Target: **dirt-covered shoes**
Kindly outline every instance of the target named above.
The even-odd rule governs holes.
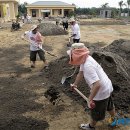
[[[95,128],[90,126],[89,122],[88,124],[81,124],[80,127],[81,129],[86,130],[95,130]]]
[[[49,68],[48,64],[47,66],[46,64],[43,69],[48,70]]]
[[[33,64],[31,64],[31,68],[35,68],[35,65]]]

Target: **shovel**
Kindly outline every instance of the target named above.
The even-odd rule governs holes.
[[[71,77],[76,73],[78,67],[75,67],[75,69],[73,73],[69,76],[68,77],[64,76],[62,78],[61,83],[66,86],[69,86],[67,85],[71,86],[69,80],[70,82]],[[88,105],[89,103],[89,101],[87,97],[75,87],[73,89],[87,102]],[[94,109],[95,108],[95,104],[93,101],[90,105],[90,109]]]
[[[73,89],[87,102],[88,105],[89,103],[89,99],[80,91],[75,87]],[[91,102],[90,106],[88,106],[88,109],[90,107],[90,109],[94,109],[95,107],[95,103],[93,102],[95,101]],[[69,82],[66,80],[64,81],[64,78],[63,81],[65,82],[60,82],[63,84],[69,84],[69,86],[71,86]],[[78,68],[74,69],[77,70],[77,69]],[[74,72],[75,72],[75,71],[74,70]],[[74,74],[74,73],[73,72],[73,74]]]
[[[61,80],[62,85],[63,84],[66,84],[67,85],[72,77],[73,75],[74,77],[75,72],[76,74],[77,68],[76,66],[75,69],[73,73],[69,76],[63,76]]]
[[[40,49],[50,55],[54,57],[58,57],[57,56],[49,52],[44,49],[39,47],[39,49]],[[21,36],[21,38],[27,42],[29,42],[29,43],[31,42],[23,37],[25,36]]]

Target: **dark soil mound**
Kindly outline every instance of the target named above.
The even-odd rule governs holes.
[[[38,120],[40,121],[34,119],[22,117],[18,117],[18,118],[8,120],[10,121],[1,122],[0,126],[0,130],[44,130],[48,128],[49,126],[49,125],[46,121],[42,121]]]
[[[57,100],[60,98],[60,92],[59,94],[58,90],[55,89],[55,86],[51,85],[49,89],[44,93],[44,96],[49,99],[52,104],[53,102],[53,105],[55,105]]]
[[[130,46],[130,41],[120,40],[116,41],[115,41],[110,45],[102,49],[100,48],[90,47],[89,45],[90,50],[92,49],[93,52],[92,55],[101,65],[104,69],[107,74],[112,81],[114,89],[113,97],[114,99],[115,105],[117,109],[121,109],[127,111],[129,110],[130,100],[130,83],[129,79],[130,75],[130,63],[129,58],[130,52],[129,54],[130,49],[128,49]],[[82,97],[81,99],[80,96],[78,94],[70,92],[70,87],[63,87],[63,85],[61,85],[61,80],[64,74],[65,75],[69,76],[70,75],[74,72],[74,68],[68,64],[68,60],[69,60],[68,56],[64,56],[50,63],[50,70],[47,71],[46,74],[52,82],[52,83],[56,85],[58,89],[61,89],[65,93],[71,97],[79,103],[81,103],[83,106],[84,104]],[[88,96],[89,94],[89,87],[85,87],[87,86],[84,80],[79,86],[79,88],[82,92]],[[76,75],[76,73],[71,80],[72,83],[74,79]],[[79,71],[75,72],[78,73],[78,72]],[[94,49],[94,48],[95,48],[95,52]]]
[[[130,41],[129,40],[125,40],[121,39],[120,40],[116,40],[111,44],[105,48],[104,47],[104,51],[109,51],[119,55],[120,56],[127,62],[128,66],[130,66]]]
[[[39,26],[39,30],[42,35],[44,36],[57,35],[66,35],[67,33],[68,32],[64,31],[64,29],[52,23],[41,23]]]

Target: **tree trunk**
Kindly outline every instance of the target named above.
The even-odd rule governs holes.
[[[128,6],[128,18],[130,16],[130,12],[129,5]]]
[[[119,12],[119,16],[121,19],[121,8],[120,6]]]

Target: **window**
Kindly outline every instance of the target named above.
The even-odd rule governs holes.
[[[2,10],[0,5],[0,19],[2,17],[2,13],[1,10]]]
[[[101,11],[101,15],[103,15],[103,11]]]
[[[59,15],[63,14],[62,13],[62,9],[59,10]]]
[[[36,10],[32,10],[32,17],[36,17]]]
[[[52,11],[52,15],[54,15],[54,8]]]

